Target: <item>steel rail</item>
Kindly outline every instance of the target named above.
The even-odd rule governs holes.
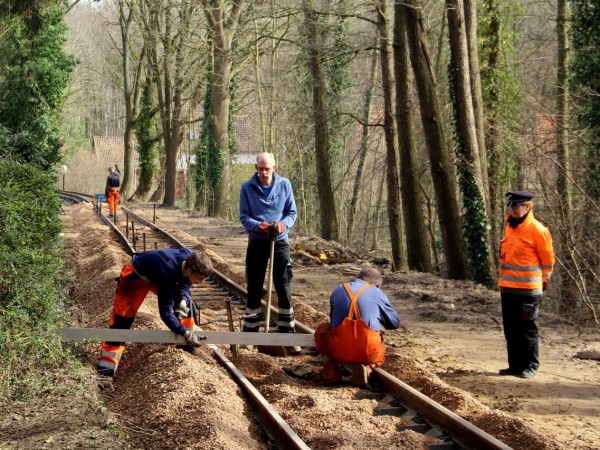
[[[429,424],[445,430],[451,436],[453,441],[465,448],[481,450],[510,450],[510,447],[456,414],[380,368],[376,368],[372,371],[377,375],[377,382],[388,392],[394,395],[403,405],[408,406],[413,410],[417,411],[430,422]]]
[[[445,430],[451,437],[453,441],[468,449],[487,450],[509,450],[510,447],[451,411],[390,374],[381,368],[375,368],[374,372],[385,391],[391,393],[407,408],[418,412],[427,419],[429,425]],[[215,281],[234,292],[241,298],[246,298],[247,290],[216,270]],[[313,330],[300,322],[296,322],[296,330],[304,333],[315,334]],[[144,223],[160,232],[165,231],[145,220]],[[277,309],[271,306],[271,310],[274,314],[278,313]],[[262,301],[264,307],[267,303]],[[139,216],[131,211],[138,218]],[[173,242],[178,242],[175,238]]]
[[[466,449],[481,450],[511,450],[509,446],[474,425],[400,380],[381,368],[375,368],[373,372],[377,378],[377,381],[385,391],[391,394],[407,409],[421,414],[429,425],[445,431],[449,434],[452,441]],[[216,346],[212,346],[216,358],[232,375],[248,395],[259,416],[268,427],[267,434],[273,438],[282,449],[309,448],[305,444],[296,442],[294,437],[287,433],[288,429],[295,434],[276,412],[235,366]],[[247,295],[247,290],[220,272],[215,270],[212,279],[222,287],[231,291],[237,298],[244,299]],[[183,243],[166,231],[139,216],[140,215],[128,209],[128,213],[132,215],[135,219],[164,236],[169,236],[168,240],[177,246],[184,247]],[[127,239],[112,222],[100,214],[104,221],[114,229],[122,240],[132,249]],[[298,332],[314,334],[314,330],[300,322],[296,322],[296,328]],[[277,315],[277,309],[271,306],[273,314]],[[241,374],[240,378],[237,373]]]
[[[285,450],[308,450],[311,448],[303,442],[296,433],[275,410],[237,367],[214,345],[209,345],[211,348],[218,362],[227,370],[237,383],[251,399],[251,403],[258,407],[256,409],[258,415],[265,427],[267,434],[276,442],[280,449]]]
[[[246,394],[262,424],[266,433],[276,444],[281,450],[310,450],[309,446],[305,444],[290,426],[250,382],[243,374],[219,349],[216,345],[209,344],[217,362],[227,370],[235,381]],[[132,211],[127,209],[128,214],[132,215],[134,219],[149,227],[163,236],[171,243],[178,247],[182,248],[186,246],[169,232],[142,218]],[[238,295],[246,292],[244,288],[238,285],[221,273],[215,270],[211,276],[216,281],[224,288],[234,290]],[[135,250],[125,235],[119,230],[117,226],[98,210],[98,217],[116,233],[119,239],[126,247],[129,253],[133,254]]]

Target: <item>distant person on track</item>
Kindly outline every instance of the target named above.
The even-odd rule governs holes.
[[[397,329],[400,324],[400,318],[387,297],[380,288],[382,281],[382,275],[375,267],[364,267],[354,279],[335,288],[330,297],[330,321],[319,325],[315,332],[315,340],[316,348],[323,358],[322,378],[325,383],[337,383],[343,378],[339,363],[352,364],[353,376],[353,384],[360,386],[367,385],[371,369],[384,363],[386,347],[383,342],[382,329]]]
[[[114,217],[116,213],[119,202],[120,176],[120,172],[116,164],[108,168],[109,175],[107,176],[105,189],[105,193],[109,210],[109,217]]]
[[[258,332],[265,323],[265,315],[261,309],[261,300],[263,293],[263,287],[269,259],[271,242],[274,241],[273,282],[278,298],[278,317],[277,326],[280,333],[295,333],[295,320],[291,292],[291,283],[292,273],[289,243],[288,239],[289,229],[294,225],[297,215],[294,197],[290,181],[276,173],[277,167],[273,153],[262,153],[257,156],[255,167],[257,172],[241,185],[239,206],[241,222],[249,236],[245,262],[248,297],[243,328],[243,332]],[[294,353],[302,351],[298,346],[287,349]]]
[[[189,345],[179,347],[194,354],[194,347],[199,346],[204,336],[194,329],[194,305],[191,299],[190,289],[191,285],[200,283],[213,272],[212,261],[203,253],[190,249],[159,249],[133,255],[132,259],[121,271],[116,290],[113,309],[109,322],[109,328],[118,329],[130,329],[138,311],[149,291],[157,294],[160,317],[171,331],[184,337]],[[121,357],[125,349],[125,342],[104,342],[101,346],[101,354],[97,369],[99,374],[113,377],[116,373]]]
[[[531,378],[536,376],[539,365],[538,350],[538,331],[535,321],[538,317],[543,295],[553,270],[554,258],[552,239],[549,230],[534,218],[533,212],[532,193],[525,191],[507,192],[509,214],[505,217],[506,225],[500,247],[499,284],[501,295],[503,324],[507,347],[509,367],[499,371],[499,375],[511,375],[523,378]]]

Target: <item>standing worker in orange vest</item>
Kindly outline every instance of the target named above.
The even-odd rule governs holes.
[[[538,348],[538,331],[535,321],[538,317],[543,295],[553,270],[554,256],[552,238],[548,229],[534,218],[532,198],[533,194],[527,191],[507,192],[509,213],[506,217],[506,224],[503,238],[500,245],[499,285],[501,294],[503,325],[507,346],[509,368],[499,370],[499,375],[511,375],[523,378],[534,378],[539,367]]]
[[[108,168],[109,175],[106,180],[105,193],[107,201],[109,208],[109,217],[113,217],[116,213],[119,202],[120,174],[120,172],[116,164]]]
[[[353,384],[357,386],[364,386],[368,384],[368,379],[372,368],[382,365],[384,361],[386,348],[383,342],[382,329],[397,329],[400,324],[400,318],[387,297],[380,288],[382,281],[382,274],[374,267],[363,267],[356,278],[335,288],[330,297],[330,321],[319,325],[315,332],[315,342],[317,350],[323,357],[323,368],[321,372],[324,383],[335,383],[341,381],[342,374],[338,363],[352,364]]]

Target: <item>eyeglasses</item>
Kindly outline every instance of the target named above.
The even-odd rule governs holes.
[[[517,207],[521,206],[524,202],[526,200],[509,200],[507,203],[507,207]]]

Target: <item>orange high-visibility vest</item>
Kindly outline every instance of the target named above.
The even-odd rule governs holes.
[[[543,282],[549,279],[553,271],[554,257],[552,242],[552,238],[548,229],[534,218],[531,211],[519,226],[514,229],[508,224],[505,226],[504,235],[500,245],[499,274],[498,284],[501,288],[518,289],[534,295],[542,294]]]

